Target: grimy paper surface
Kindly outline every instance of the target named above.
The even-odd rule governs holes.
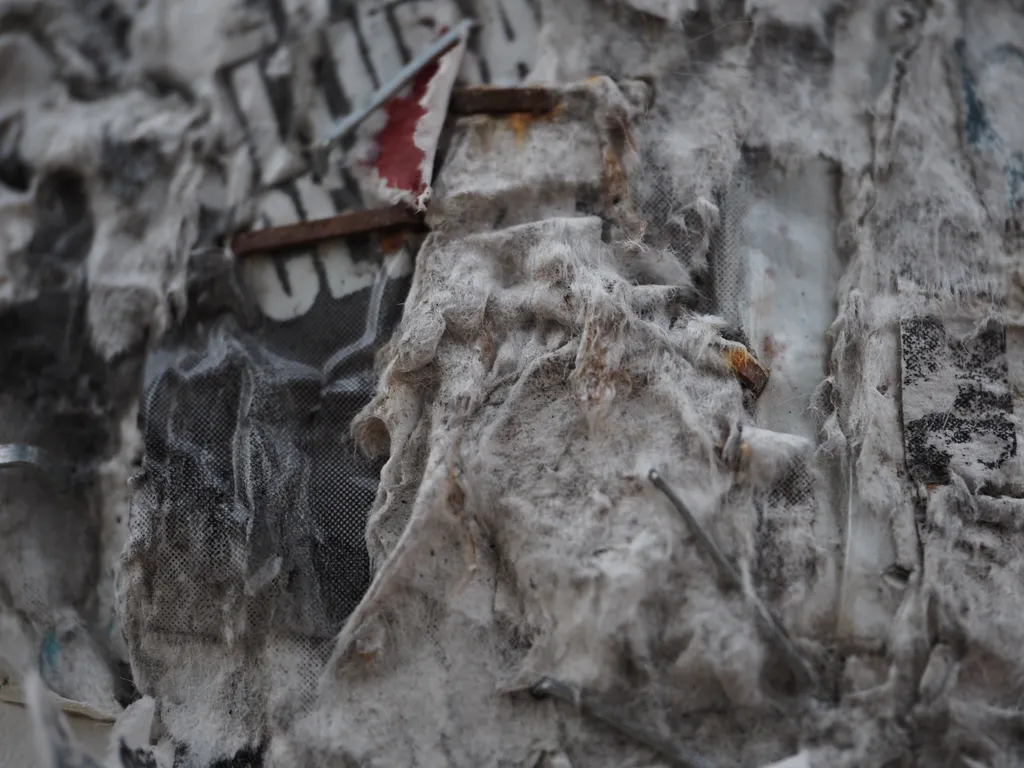
[[[34,443],[89,471],[90,486],[63,497],[30,472],[0,474],[0,605],[20,623],[42,682],[65,699],[106,712],[151,695],[158,725],[111,766],[642,766],[660,758],[627,734],[632,723],[719,766],[1019,765],[1024,593],[1021,582],[1022,190],[1024,175],[1024,13],[1010,0],[920,3],[743,0],[527,0],[150,3],[20,4],[0,17],[0,233],[0,387],[0,439]],[[221,245],[230,230],[317,218],[366,205],[368,188],[340,151],[324,184],[312,183],[304,149],[443,29],[469,14],[481,21],[460,63],[460,83],[546,83],[563,95],[552,114],[453,119],[426,200],[427,239],[369,237],[233,265]],[[743,589],[730,589],[674,507],[646,480],[652,467],[672,486],[743,577]],[[754,617],[752,592],[769,608],[819,682],[802,688]],[[59,766],[90,765],[43,699],[31,712]],[[622,727],[527,692],[546,676],[577,690]],[[766,389],[752,398],[729,361],[750,354],[772,373]]]

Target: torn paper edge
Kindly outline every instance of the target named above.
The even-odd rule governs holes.
[[[378,158],[388,152],[388,146],[377,144],[377,156],[362,167],[367,180],[366,187],[370,195],[382,204],[407,204],[420,211],[424,210],[430,198],[434,163],[441,134],[447,115],[449,99],[458,77],[467,47],[468,35],[462,35],[455,46],[436,60],[437,70],[427,83],[424,93],[416,102],[425,112],[416,122],[412,137],[412,145],[423,154],[418,169],[418,189],[405,189],[391,185],[388,180],[381,176],[377,167]],[[374,143],[387,124],[374,122],[376,130],[361,142]],[[381,109],[386,112],[387,103]]]

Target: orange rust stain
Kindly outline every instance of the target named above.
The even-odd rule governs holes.
[[[624,203],[629,207],[628,190],[628,181],[625,170],[617,153],[610,148],[605,148],[603,155],[603,166],[602,183],[606,204],[610,206],[618,206]]]
[[[511,113],[505,118],[506,124],[515,136],[515,143],[517,147],[521,147],[525,141],[526,136],[535,118],[531,113],[520,112],[522,113]]]
[[[389,255],[398,251],[405,245],[410,236],[410,231],[403,229],[392,232],[379,235],[379,246],[382,254]]]
[[[365,653],[360,653],[359,655],[363,662],[367,664],[371,663],[375,660],[376,654],[375,652],[367,652]]]
[[[620,159],[616,153],[610,149],[605,149],[603,161],[605,181],[606,185],[610,187],[614,186],[625,185],[626,181],[625,172],[622,166]]]
[[[544,113],[536,114],[528,112],[521,112],[511,113],[505,116],[505,123],[515,136],[515,143],[518,148],[522,146],[531,127],[535,122],[550,120],[559,114],[561,110],[561,105],[559,104],[549,111]]]
[[[733,372],[739,372],[751,361],[750,356],[746,350],[741,348],[730,348],[725,355],[726,363]]]
[[[764,353],[765,362],[769,365],[774,361],[776,357],[784,353],[786,349],[786,345],[775,341],[771,336],[766,334],[763,339],[762,346]]]
[[[937,488],[937,484],[927,484],[926,489],[930,492],[936,489]]]

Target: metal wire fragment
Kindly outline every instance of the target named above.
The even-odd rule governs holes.
[[[329,134],[316,145],[312,152],[312,161],[313,173],[316,178],[322,178],[326,175],[329,155],[332,148],[413,79],[424,67],[456,46],[477,24],[471,20],[464,20],[445,34],[401,69],[395,77],[375,92],[367,104],[348,115],[336,124]]]
[[[252,253],[261,253],[307,246],[330,239],[396,228],[424,228],[422,216],[400,205],[390,207],[349,212],[326,218],[299,222],[292,224],[239,233],[232,238],[231,247],[237,257]]]
[[[58,461],[43,449],[33,445],[13,443],[11,444],[0,444],[0,469],[17,468],[32,468],[43,473],[56,484],[59,491],[66,491],[72,484],[74,479],[73,475],[64,464]]]
[[[817,678],[811,667],[795,646],[782,624],[778,621],[761,599],[751,590],[744,589],[743,579],[739,572],[675,492],[654,468],[649,470],[648,476],[653,485],[666,496],[686,522],[704,551],[710,556],[724,577],[736,588],[742,591],[755,610],[759,625],[767,638],[784,658],[794,674],[803,686],[817,688]]]
[[[463,115],[486,114],[496,115],[520,113],[541,114],[552,111],[561,103],[561,94],[556,90],[540,87],[500,87],[477,86],[457,89],[452,93],[449,103],[449,112],[454,115]]]
[[[598,704],[589,700],[582,692],[565,682],[551,677],[543,677],[531,690],[532,695],[538,698],[553,698],[572,705],[588,716],[600,721],[626,736],[642,744],[674,764],[688,768],[715,768],[714,764],[707,758],[691,750],[668,741],[659,734],[644,727],[623,721],[605,708]]]
[[[762,366],[752,354],[745,348],[733,347],[726,350],[724,357],[727,366],[739,380],[742,386],[752,392],[755,398],[759,397],[767,386],[770,376],[770,372]]]

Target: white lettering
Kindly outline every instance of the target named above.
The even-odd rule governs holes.
[[[242,258],[242,270],[243,278],[253,292],[263,314],[273,320],[281,322],[293,319],[307,313],[312,306],[320,289],[318,273],[312,255],[307,252],[286,257],[281,262],[287,278],[288,291],[278,273],[277,260],[269,255],[255,254]],[[293,223],[300,219],[291,199],[283,192],[275,190],[264,194],[260,201],[260,212],[271,226]]]

